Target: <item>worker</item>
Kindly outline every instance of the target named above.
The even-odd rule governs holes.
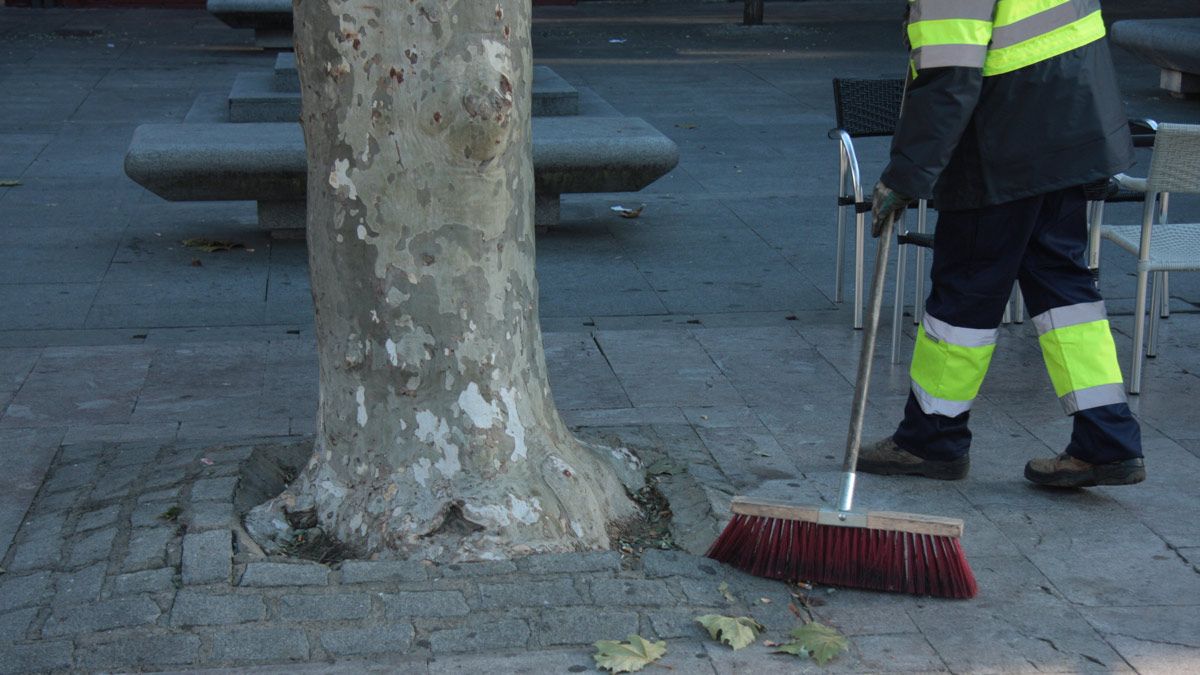
[[[1128,405],[1104,303],[1084,260],[1087,229],[1084,185],[1106,180],[1133,164],[1133,149],[1097,0],[910,0],[906,28],[910,51],[909,80],[888,163],[873,193],[873,233],[878,238],[886,220],[897,217],[915,198],[931,199],[938,213],[932,264],[932,285],[911,361],[911,386],[903,420],[893,435],[863,448],[856,468],[861,472],[960,480],[968,474],[971,435],[967,420],[995,349],[999,325],[1016,280],[1028,306],[1055,393],[1073,421],[1072,437],[1061,455],[1028,461],[1024,477],[1037,484],[1062,487],[1134,484],[1145,479],[1139,426]]]

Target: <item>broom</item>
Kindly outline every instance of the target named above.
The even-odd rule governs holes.
[[[893,222],[889,218],[880,237],[856,383],[837,508],[799,506],[780,501],[735,497],[732,502],[733,517],[706,555],[756,576],[793,581],[804,580],[823,584],[954,598],[971,598],[978,592],[976,582],[960,543],[963,520],[897,512],[852,511],[852,504],[870,374],[878,325]]]

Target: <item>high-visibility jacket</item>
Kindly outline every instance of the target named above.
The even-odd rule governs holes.
[[[1097,0],[909,0],[910,81],[892,147],[890,162],[880,180],[890,188],[909,197],[932,198],[939,210],[972,209],[1105,179],[1132,166],[1133,150]]]

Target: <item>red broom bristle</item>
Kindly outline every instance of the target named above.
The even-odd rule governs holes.
[[[788,581],[808,581],[820,584],[951,598],[972,598],[978,593],[977,584],[958,538],[830,525],[736,514],[708,551],[707,556],[757,576]]]

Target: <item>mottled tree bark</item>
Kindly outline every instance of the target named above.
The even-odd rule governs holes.
[[[628,453],[587,446],[574,439],[559,417],[548,388],[537,310],[537,287],[534,273],[533,186],[530,134],[531,53],[529,0],[296,0],[295,45],[303,99],[302,121],[308,151],[308,237],[320,367],[320,404],[314,456],[281,496],[251,511],[247,528],[268,547],[289,536],[283,512],[314,509],[321,527],[362,556],[456,560],[502,558],[532,552],[606,548],[609,524],[636,514],[625,485],[637,480],[636,461]]]

